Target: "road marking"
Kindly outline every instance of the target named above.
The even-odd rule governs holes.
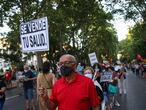
[[[19,95],[15,95],[10,97],[7,97],[6,100],[9,100],[20,96],[20,93]]]

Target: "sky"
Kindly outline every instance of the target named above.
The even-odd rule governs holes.
[[[126,22],[122,19],[118,19],[112,22],[113,23],[115,28],[117,31],[118,41],[120,41],[126,38],[127,33],[128,35],[128,30],[129,26],[132,26],[134,24],[130,22]],[[5,24],[4,23],[4,27],[0,27],[0,34],[2,32],[6,32],[6,33],[10,31],[9,27]]]
[[[5,23],[3,27],[0,27],[0,33],[2,33],[6,32],[6,33],[10,31],[10,29]]]
[[[120,41],[126,38],[126,37],[128,33],[128,28],[134,25],[134,22],[131,21],[125,22],[124,19],[118,19],[113,22],[111,23],[113,23],[115,28],[117,31],[118,41]]]

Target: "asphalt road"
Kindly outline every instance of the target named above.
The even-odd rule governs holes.
[[[114,107],[113,110],[146,110],[146,79],[139,78],[135,76],[132,72],[128,72],[126,81],[127,95],[123,95],[118,97],[121,106],[119,107]],[[6,101],[4,106],[4,110],[25,110],[25,108],[24,103],[25,105],[23,93],[22,87],[21,89],[15,88],[17,89],[8,90],[6,93]],[[36,92],[35,94],[35,100],[36,98]],[[36,110],[38,110],[37,108]]]
[[[120,107],[115,107],[114,110],[146,110],[146,102],[145,104],[146,100],[146,79],[140,78],[136,76],[136,75],[129,71],[127,75],[126,84],[127,91],[127,95],[125,95],[119,96],[119,101],[121,105]]]
[[[25,110],[25,102],[24,98],[23,89],[21,88],[16,88],[14,89],[8,90],[6,93],[6,99],[4,107],[4,110]],[[36,105],[36,107],[37,105],[36,110],[38,110],[37,101],[36,91],[34,91]]]

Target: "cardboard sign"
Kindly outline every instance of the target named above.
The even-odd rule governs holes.
[[[112,73],[110,72],[103,72],[105,73],[101,75],[100,82],[111,82],[112,80]]]
[[[92,67],[95,63],[99,63],[98,62],[95,52],[93,53],[88,54],[90,61]]]
[[[49,49],[49,45],[48,30],[48,22],[47,17],[44,17],[42,18],[30,21],[25,23],[21,23],[20,26],[20,35],[22,47],[22,51],[24,52],[35,51],[48,51]]]

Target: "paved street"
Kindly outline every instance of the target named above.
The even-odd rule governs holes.
[[[117,107],[113,110],[146,110],[146,103],[145,105],[146,99],[146,79],[142,79],[137,77],[133,74],[130,71],[127,75],[127,83],[126,81],[127,87],[127,94],[125,97],[124,95],[119,97],[119,99],[121,106],[119,107]]]
[[[17,88],[9,90],[8,90],[6,94],[6,101],[4,106],[4,110],[25,110],[25,106],[24,103],[25,105],[24,98],[23,89],[21,88],[17,89]],[[35,94],[35,100],[36,98],[36,92],[34,92]],[[37,108],[36,110],[38,110]]]
[[[146,110],[145,107],[146,109],[146,103],[145,105],[146,99],[146,79],[142,79],[137,77],[133,74],[130,71],[127,75],[127,94],[125,97],[124,95],[119,97],[119,99],[121,106],[119,107],[114,108],[114,110]],[[8,90],[6,96],[7,94],[7,98],[4,108],[4,110],[26,110],[24,109],[24,105],[23,90],[21,89],[11,89],[13,90]]]

